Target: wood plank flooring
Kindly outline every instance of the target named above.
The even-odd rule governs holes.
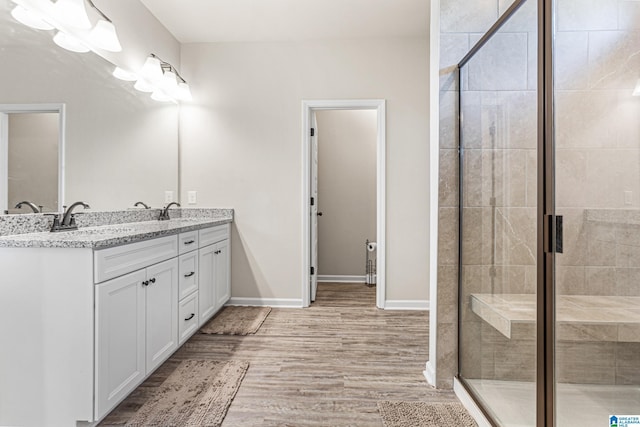
[[[321,283],[316,300],[309,309],[290,309],[274,308],[256,335],[236,336],[196,334],[106,418],[100,426],[122,425],[126,423],[154,389],[185,359],[244,360],[251,364],[223,423],[223,427],[250,426],[383,426],[375,404],[379,400],[410,400],[440,402],[457,401],[452,392],[433,389],[427,384],[422,372],[428,359],[428,312],[377,310],[375,306],[375,289],[361,284],[335,284]]]

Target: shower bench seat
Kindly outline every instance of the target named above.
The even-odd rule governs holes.
[[[640,297],[613,296],[557,295],[556,332],[557,339],[563,341],[575,341],[640,342]],[[536,294],[470,294],[471,310],[507,338],[535,338]]]

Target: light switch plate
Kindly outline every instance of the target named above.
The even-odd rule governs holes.
[[[188,204],[196,204],[197,202],[197,191],[188,191]]]

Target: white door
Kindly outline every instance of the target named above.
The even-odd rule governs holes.
[[[312,302],[316,300],[317,286],[318,262],[318,132],[315,112],[311,110],[311,118],[310,122],[311,126],[310,150],[311,154],[311,189],[310,187],[311,201],[310,218],[311,230],[310,243],[311,241],[310,256],[311,256],[310,263],[311,267],[310,278],[310,299]]]
[[[229,264],[230,260],[229,243],[228,239],[220,242],[215,245],[216,249],[214,252],[216,265],[215,269],[216,280],[215,278],[216,286],[216,311],[226,304],[230,298],[230,273]]]
[[[215,312],[216,308],[216,291],[215,287],[216,273],[216,267],[215,256],[216,245],[209,245],[198,250],[199,256],[198,264],[199,288],[199,326],[203,326]]]
[[[0,213],[1,213],[8,209],[8,134],[8,114],[0,112]]]
[[[96,309],[95,316],[96,344],[95,359],[96,381],[96,419],[102,417],[134,389],[145,378],[145,269],[134,272],[96,285]]]
[[[146,373],[151,372],[158,366],[178,347],[178,260],[174,258],[147,268],[146,305]]]

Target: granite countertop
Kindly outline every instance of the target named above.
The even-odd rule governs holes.
[[[11,235],[0,237],[0,247],[11,248],[85,248],[102,249],[119,245],[191,231],[233,222],[233,215],[214,218],[178,218],[165,221],[150,221],[136,222],[80,228],[76,231],[58,232],[43,232]]]

